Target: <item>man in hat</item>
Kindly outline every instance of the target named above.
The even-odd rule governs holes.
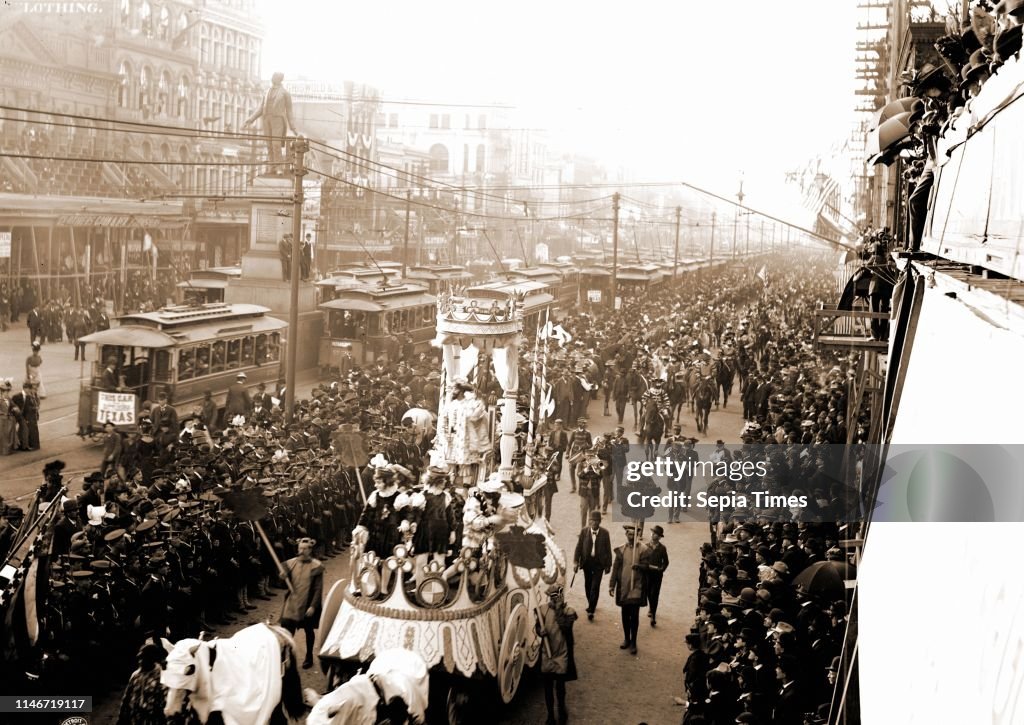
[[[112,392],[118,390],[120,386],[120,381],[117,372],[117,356],[108,356],[106,360],[106,364],[101,374],[101,386],[103,390]]]
[[[154,431],[159,431],[163,423],[166,422],[169,430],[173,431],[176,437],[179,426],[178,415],[175,408],[169,404],[168,395],[166,391],[161,391],[158,395],[157,400],[157,404],[152,410],[150,415],[152,426]]]
[[[323,564],[311,556],[316,542],[309,538],[300,538],[298,542],[298,555],[282,564],[280,576],[292,585],[286,595],[280,622],[283,627],[293,634],[301,627],[305,633],[306,643],[306,655],[302,665],[303,669],[309,669],[313,666],[314,631],[319,621],[323,590]]]
[[[640,563],[647,548],[637,537],[637,527],[631,523],[623,526],[625,532],[626,540],[625,544],[615,549],[610,583],[609,594],[615,598],[616,604],[620,607],[624,637],[619,649],[629,649],[632,655],[637,653],[637,635],[639,627],[639,612],[641,607],[646,606],[646,578]]]
[[[109,420],[103,424],[104,435],[103,454],[101,468],[102,473],[105,474],[109,471],[117,471],[120,464],[122,452],[122,435],[117,431],[114,422]]]
[[[612,564],[612,552],[609,532],[601,526],[602,514],[597,510],[590,512],[589,525],[583,528],[579,535],[574,555],[574,572],[583,569],[585,592],[588,604],[587,611],[588,620],[592,621],[596,612],[603,575],[610,573]]]
[[[570,436],[566,455],[570,464],[569,469],[571,485],[571,493],[575,493],[577,486],[576,475],[578,466],[582,461],[584,455],[593,448],[593,441],[591,433],[586,429],[586,418],[580,417],[577,421],[577,427]]]
[[[40,446],[39,429],[40,403],[35,384],[32,380],[26,380],[23,384],[22,391],[11,396],[12,414],[18,422],[18,441],[20,450],[38,450]]]
[[[266,392],[266,385],[264,382],[260,382],[257,386],[257,391],[252,397],[252,404],[254,411],[257,407],[261,407],[269,412],[273,408],[272,396]]]
[[[591,512],[599,508],[602,489],[602,484],[608,464],[600,458],[597,444],[592,449],[584,454],[582,459],[577,464],[575,477],[578,481],[580,501],[581,527],[585,527]]]
[[[231,421],[237,416],[241,416],[248,420],[252,410],[252,401],[245,383],[248,376],[243,372],[239,372],[236,376],[236,380],[228,388],[225,406],[225,421]]]
[[[652,627],[656,627],[656,616],[664,573],[669,565],[669,558],[666,547],[661,543],[664,536],[664,529],[659,525],[654,525],[651,530],[651,541],[640,561],[640,566],[646,577],[647,591],[649,607],[648,615]]]
[[[574,652],[573,626],[578,617],[575,611],[565,603],[563,587],[556,583],[549,586],[547,603],[539,606],[535,623],[536,633],[542,638],[541,667],[547,713],[546,725],[565,724],[568,720],[565,689],[565,682],[577,680]]]

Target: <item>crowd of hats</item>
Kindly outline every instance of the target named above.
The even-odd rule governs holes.
[[[800,526],[794,523],[763,525],[747,523],[733,527],[728,534],[702,547],[697,620],[685,638],[693,660],[687,668],[686,691],[690,716],[702,715],[704,722],[826,722],[847,625],[847,607],[842,580],[856,575],[839,546],[841,531],[835,524]],[[821,568],[828,570],[816,578],[800,574],[818,573]],[[811,583],[806,587],[793,584],[806,579]],[[781,694],[786,681],[786,697]]]
[[[53,678],[66,676],[100,656],[130,658],[147,634],[168,632],[173,639],[194,635],[252,609],[252,598],[267,597],[272,586],[280,586],[273,561],[260,542],[252,524],[234,515],[225,501],[236,491],[253,490],[265,500],[266,516],[261,522],[281,560],[295,555],[298,541],[305,536],[322,543],[317,555],[331,555],[349,539],[363,506],[354,472],[331,446],[331,431],[363,429],[366,449],[383,451],[389,460],[417,472],[423,450],[410,442],[399,421],[412,402],[411,389],[436,385],[437,374],[420,367],[392,364],[353,370],[342,379],[317,384],[309,398],[296,402],[295,423],[285,426],[279,404],[265,418],[244,420],[218,431],[187,424],[180,434],[165,438],[144,433],[128,435],[119,465],[85,475],[81,482],[69,481],[62,517],[54,524],[50,580],[39,603],[43,633],[39,647],[21,651],[26,668],[40,667]],[[53,499],[62,484],[62,463],[47,464],[39,500]]]
[[[845,527],[841,517],[860,501],[837,482],[837,444],[866,441],[869,432],[867,411],[847,422],[848,397],[857,356],[813,349],[813,308],[835,302],[834,257],[826,255],[819,262],[781,263],[771,270],[772,285],[766,288],[751,270],[740,268],[713,273],[682,288],[669,289],[614,314],[573,315],[562,323],[614,378],[636,369],[646,376],[657,376],[673,363],[703,368],[713,356],[735,356],[743,383],[739,392],[746,419],[740,432],[742,444],[729,452],[732,458],[770,461],[766,478],[741,485],[721,479],[710,482],[712,492],[754,488],[787,495],[807,494],[809,507],[795,512],[762,511],[752,507],[726,510],[712,520],[713,543],[705,544],[700,586],[701,604],[690,642],[707,657],[707,666],[689,696],[691,722],[769,722],[780,690],[775,667],[779,663],[800,686],[800,710],[813,713],[830,698],[828,671],[841,646],[845,624],[845,601],[842,588],[803,596],[792,581],[806,565],[827,557],[842,566],[846,553],[836,548]],[[673,439],[695,441],[686,415]]]

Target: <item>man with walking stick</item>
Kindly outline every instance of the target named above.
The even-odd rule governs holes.
[[[624,525],[626,544],[615,549],[610,584],[609,594],[615,597],[616,604],[620,607],[624,637],[619,649],[629,649],[631,654],[637,654],[637,635],[639,627],[639,610],[647,604],[646,589],[646,579],[640,563],[647,552],[647,547],[639,541],[639,519],[631,524]]]

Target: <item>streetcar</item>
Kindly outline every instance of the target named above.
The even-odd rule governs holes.
[[[553,317],[558,313],[557,296],[559,285],[542,279],[511,279],[509,280],[495,280],[471,287],[465,293],[466,298],[478,301],[481,306],[489,305],[493,302],[506,303],[515,295],[524,295],[523,314],[524,330],[534,330],[540,320],[544,320],[548,314]]]
[[[657,264],[645,263],[621,265],[617,273],[617,284],[620,296],[643,296],[662,287],[666,278],[664,271]]]
[[[223,303],[225,299],[225,290],[231,281],[241,278],[241,266],[233,267],[215,267],[199,270],[193,270],[188,279],[178,283],[178,304],[187,305],[199,305],[211,303]]]
[[[134,430],[138,419],[126,408],[133,403],[137,414],[144,401],[156,401],[161,392],[165,392],[181,420],[195,415],[208,389],[219,409],[223,407],[227,390],[239,373],[245,373],[248,387],[267,382],[273,389],[281,374],[287,322],[268,316],[270,309],[259,305],[212,303],[166,307],[156,311],[127,314],[119,317],[117,326],[82,337],[78,341],[91,345],[93,350],[91,374],[80,390],[78,421],[80,436],[97,433],[106,421],[112,419],[121,429]],[[114,368],[113,376],[104,373],[111,360]]]
[[[409,267],[403,281],[426,284],[429,292],[435,295],[445,291],[450,291],[457,286],[469,284],[473,279],[473,274],[464,267],[456,265],[446,265],[436,264]]]
[[[436,297],[428,293],[426,288],[413,284],[363,285],[332,287],[333,297],[317,305],[324,315],[323,333],[319,354],[319,364],[322,369],[344,369],[346,357],[350,356],[352,364],[361,365],[374,362],[379,359],[395,360],[402,354],[426,350],[434,336],[436,311]]]

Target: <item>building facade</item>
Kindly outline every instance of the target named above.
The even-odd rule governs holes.
[[[0,100],[7,108],[0,132],[1,162],[5,179],[0,192],[0,229],[13,237],[7,274],[74,296],[80,282],[122,282],[131,271],[151,268],[142,246],[153,242],[158,266],[183,271],[193,267],[237,263],[246,243],[248,216],[239,205],[222,197],[243,193],[255,167],[247,165],[260,151],[247,140],[215,133],[234,134],[261,99],[259,62],[263,31],[253,20],[253,0],[183,0],[179,1],[117,0],[110,2],[61,4],[62,14],[47,12],[48,4],[29,4],[4,11],[0,19]],[[120,214],[105,214],[111,198],[119,199]],[[27,204],[25,197],[50,199],[48,204]]]

